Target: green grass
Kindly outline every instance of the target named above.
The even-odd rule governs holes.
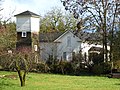
[[[11,79],[6,77],[7,78],[0,78],[0,90],[120,90],[120,79],[116,79],[104,77],[94,76],[72,76],[62,75],[46,74],[42,74],[30,73],[28,74],[27,75],[26,82],[26,86],[24,87],[20,87],[20,85],[19,78],[15,79]],[[17,72],[6,72],[0,71],[0,75],[10,75],[17,74]]]

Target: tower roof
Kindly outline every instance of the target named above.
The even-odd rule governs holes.
[[[32,16],[39,17],[39,15],[27,10],[28,11],[25,11],[21,13],[14,15],[15,16]]]

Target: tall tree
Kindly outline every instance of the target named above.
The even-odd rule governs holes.
[[[46,32],[50,31],[48,32],[55,31],[59,31],[72,30],[70,29],[75,30],[76,26],[77,19],[76,21],[75,17],[74,19],[72,14],[68,14],[66,13],[64,14],[61,9],[57,8],[53,8],[53,9],[50,10],[52,11],[47,12],[44,17],[41,17],[40,31],[42,32]]]
[[[116,17],[120,14],[118,14],[120,9],[120,4],[119,0],[61,0],[62,3],[63,1],[63,6],[65,6],[65,9],[71,11],[69,12],[73,13],[74,17],[77,19],[81,18],[80,19],[80,20],[78,24],[78,30],[82,29],[81,28],[81,23],[84,24],[86,24],[84,25],[91,28],[89,29],[92,29],[96,31],[100,31],[98,32],[101,33],[103,37],[102,41],[103,43],[103,52],[105,55],[105,59],[103,55],[103,57],[106,62],[108,59],[108,54],[107,56],[108,50],[107,51],[108,40],[108,36],[109,32],[111,29],[111,27],[113,31],[114,29],[114,24],[116,20],[114,17]]]
[[[5,26],[2,23],[0,27],[0,52],[2,52],[3,53],[3,51],[6,51],[7,49],[12,49],[12,48],[15,48],[15,44],[16,44],[16,31],[15,30],[17,29],[15,28],[16,25],[15,24],[14,22],[11,22],[5,25]],[[6,27],[5,26],[6,26]]]
[[[10,13],[9,16],[10,17],[4,17],[4,16],[1,12],[0,17],[0,53],[3,53],[3,51],[6,51],[11,48],[15,48],[16,34],[15,32],[17,31],[15,31],[16,29],[15,25],[16,27],[15,22],[12,22],[11,19],[14,12],[14,11]],[[2,6],[2,4],[5,4],[3,3],[4,1],[5,0],[0,0],[0,12],[5,10],[4,9]]]
[[[67,12],[66,12],[63,19],[64,26],[64,30],[76,30],[77,26],[76,25],[78,20],[76,20],[72,14]]]
[[[112,40],[113,40],[112,43],[112,55],[113,53],[112,58],[115,62],[116,61],[120,59],[120,23],[118,24],[119,26],[117,26],[117,28],[116,32],[114,32],[112,37],[114,38]],[[111,37],[109,38],[111,39]]]
[[[62,17],[62,13],[61,9],[56,8],[58,9],[54,8],[50,11],[46,13],[48,14],[44,14],[46,15],[41,19],[41,23],[40,30],[46,32],[46,31],[50,31],[57,30],[57,25],[58,27],[59,22],[61,22]]]

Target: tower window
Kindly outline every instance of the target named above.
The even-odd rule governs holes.
[[[38,49],[37,45],[34,45],[34,50],[37,51]]]
[[[22,32],[22,37],[27,37],[27,32]]]

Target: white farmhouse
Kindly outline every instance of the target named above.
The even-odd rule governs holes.
[[[69,30],[63,33],[64,32],[54,32],[44,33],[40,33],[40,55],[42,60],[47,60],[51,55],[54,58],[56,58],[60,60],[63,59],[61,60],[65,60],[69,61],[72,60],[73,54],[80,54],[81,51],[82,55],[83,60],[81,61],[85,61],[89,62],[90,58],[89,57],[90,53],[94,53],[99,54],[102,52],[103,46],[99,43],[100,44],[91,43],[90,45],[89,41],[90,39],[93,39],[93,37],[96,39],[95,36],[91,36],[93,34],[88,35],[84,34],[84,39],[82,36],[78,36],[73,33],[73,32]],[[87,37],[89,39],[88,41],[84,41],[85,37]],[[108,51],[110,49],[109,45],[108,47]],[[109,57],[109,54],[108,55]]]
[[[43,60],[47,60],[51,54],[54,58],[60,59],[59,60],[61,59],[69,61],[73,59],[72,58],[73,53],[79,53],[79,52],[81,48],[81,40],[70,31],[69,30],[63,33],[64,32],[56,32],[44,33],[40,33],[40,46],[41,50],[40,48],[41,54],[40,52],[41,57]]]

